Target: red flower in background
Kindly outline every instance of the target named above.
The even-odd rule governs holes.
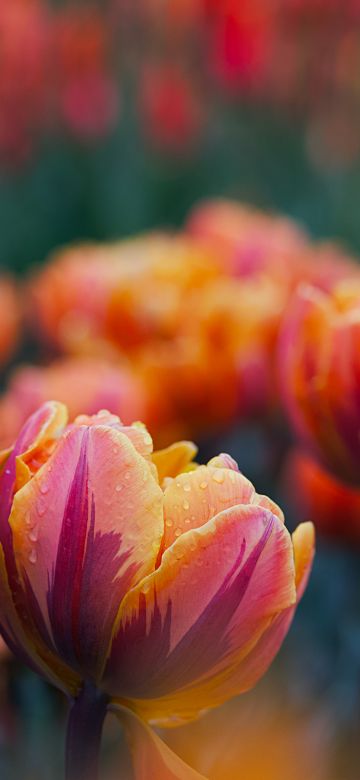
[[[331,475],[313,459],[299,450],[294,450],[290,455],[285,469],[284,482],[289,500],[293,505],[295,495],[297,505],[293,507],[298,515],[314,522],[318,530],[327,535],[350,542],[360,543],[360,490],[350,487]]]
[[[158,64],[146,63],[141,79],[139,94],[139,110],[145,135],[149,137],[156,147],[162,148],[177,153],[189,148],[197,138],[202,128],[204,117],[200,94],[196,93],[192,78],[181,69],[170,62]]]
[[[75,134],[86,138],[104,135],[114,124],[117,117],[118,93],[115,74],[111,68],[110,55],[111,33],[107,23],[106,15],[94,6],[78,8],[69,6],[60,11],[55,18],[54,58],[59,105],[59,109],[66,126]]]

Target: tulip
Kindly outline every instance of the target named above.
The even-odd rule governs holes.
[[[0,365],[5,364],[14,352],[19,339],[20,323],[20,304],[16,288],[11,278],[4,275],[0,280]]]
[[[284,288],[291,288],[303,275],[307,268],[307,254],[310,246],[306,236],[295,222],[285,217],[268,214],[246,204],[226,199],[213,199],[196,204],[188,217],[187,230],[194,238],[212,247],[221,260],[223,266],[229,275],[244,278],[258,278],[263,275],[269,276]]]
[[[47,402],[27,420],[14,446],[3,455],[0,479],[0,629],[12,651],[72,699],[67,736],[66,780],[97,778],[97,760],[104,718],[108,709],[118,714],[131,736],[137,778],[200,778],[165,746],[146,723],[170,726],[182,724],[254,685],[270,664],[281,644],[307,581],[313,553],[313,527],[302,523],[291,538],[283,522],[282,511],[269,499],[257,493],[229,455],[221,455],[200,467],[191,462],[197,449],[185,441],[153,454],[151,437],[142,425],[124,426],[116,416],[104,411],[92,417],[81,416],[68,425],[66,408],[58,402]]]
[[[126,423],[136,419],[147,419],[148,400],[149,392],[130,367],[120,364],[112,364],[102,359],[85,358],[63,358],[55,361],[48,366],[38,366],[30,365],[18,367],[12,375],[5,392],[0,400],[0,446],[7,447],[13,442],[28,416],[49,398],[56,397],[68,407],[69,414],[72,420],[80,413],[93,414],[100,408],[109,408],[111,412],[119,415]]]
[[[360,410],[358,401],[360,390],[360,284],[358,276],[335,284],[332,290],[322,290],[312,286],[302,286],[292,301],[283,325],[279,348],[279,361],[280,383],[286,408],[296,435],[312,454],[340,478],[356,484],[360,483]]]
[[[295,504],[294,509],[295,513],[313,521],[317,529],[325,535],[341,541],[358,545],[360,541],[360,490],[341,482],[325,469],[315,460],[299,450],[296,450],[290,454],[285,468],[284,479],[285,488],[290,502]]]

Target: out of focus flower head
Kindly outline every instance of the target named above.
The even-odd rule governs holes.
[[[111,364],[100,358],[70,358],[61,358],[47,366],[24,366],[16,369],[8,384],[7,391],[0,400],[0,447],[9,446],[27,418],[31,414],[50,397],[57,397],[66,404],[73,419],[83,410],[90,415],[100,408],[110,407],[114,413],[120,414],[126,424],[134,419],[148,420],[147,395],[144,387],[133,371],[124,365]]]
[[[96,5],[78,7],[69,5],[59,9],[54,19],[55,35],[54,61],[56,76],[56,91],[60,116],[68,129],[76,136],[87,138],[102,136],[113,126],[117,117],[118,99],[118,92],[116,76],[111,61],[112,37],[111,30],[106,14]]]
[[[221,426],[240,416],[262,413],[274,403],[273,360],[279,322],[287,297],[286,286],[266,275],[233,279],[218,248],[189,235],[150,234],[137,239],[106,246],[84,246],[67,250],[57,255],[33,281],[31,288],[31,318],[37,317],[41,336],[63,352],[101,354],[113,359],[125,355],[136,372],[142,377],[154,410],[150,415],[151,419],[160,416],[163,429],[168,426],[172,436],[184,433],[183,428],[177,429],[176,421],[189,426],[187,433],[205,426]]]
[[[237,699],[208,714],[202,719],[170,733],[168,740],[172,748],[179,752],[189,764],[195,765],[213,780],[238,780],[244,777],[250,780],[300,780],[307,776],[314,780],[328,780],[332,757],[329,748],[329,728],[321,717],[311,718],[279,701],[279,688],[266,684],[243,699]]]
[[[360,544],[360,490],[345,484],[331,474],[313,458],[302,451],[298,448],[293,450],[288,457],[283,478],[286,493],[296,515],[311,520],[319,531],[333,538],[353,543]]]
[[[296,436],[313,454],[335,474],[346,481],[359,485],[360,447],[360,428],[359,393],[360,369],[359,362],[360,314],[360,283],[359,274],[334,284],[332,290],[323,290],[309,284],[300,287],[291,303],[283,325],[279,348],[279,365],[281,389],[288,414]]]
[[[8,158],[12,158],[20,162],[31,152],[33,137],[39,129],[39,123],[44,119],[48,106],[48,78],[47,65],[50,37],[50,19],[47,7],[43,0],[14,0],[1,4],[0,13],[0,155]]]
[[[284,217],[268,214],[248,205],[224,199],[206,201],[194,207],[188,219],[187,229],[190,234],[214,248],[223,262],[227,273],[240,278],[254,278],[264,274],[280,281],[283,286],[294,286],[308,268],[306,261],[309,247],[307,236],[294,221]]]
[[[18,293],[15,284],[11,278],[5,276],[0,279],[0,366],[7,362],[13,353],[18,341],[20,332],[21,308]]]
[[[191,435],[204,428],[223,427],[235,419],[267,413],[277,406],[276,353],[279,330],[293,292],[301,281],[308,281],[325,292],[343,279],[358,275],[357,267],[341,248],[330,244],[314,245],[293,221],[226,200],[206,202],[193,210],[184,232],[176,234],[154,233],[111,244],[85,244],[60,250],[31,281],[29,298],[31,323],[36,321],[39,337],[59,353],[99,356],[114,360],[125,357],[134,372],[141,377],[148,395],[148,408],[152,429],[157,432],[161,428],[165,437],[161,444],[176,436]]]
[[[218,270],[216,260],[197,243],[186,237],[161,234],[148,234],[135,239],[111,244],[78,245],[56,254],[34,279],[31,290],[41,335],[62,350],[75,352],[94,347],[97,340],[106,340],[111,349],[131,351],[151,339],[171,339],[178,330],[184,300],[192,290],[201,289],[208,279],[216,277]]]

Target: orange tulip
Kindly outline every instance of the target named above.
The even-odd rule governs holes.
[[[143,384],[130,368],[119,364],[112,364],[99,358],[85,358],[62,358],[45,367],[35,366],[24,366],[16,369],[11,378],[6,391],[0,400],[0,441],[2,447],[7,447],[13,442],[27,418],[32,413],[49,398],[56,397],[68,407],[70,418],[74,419],[79,413],[93,414],[100,408],[106,408],[118,415],[127,423],[137,419],[148,420],[149,396]]]
[[[360,543],[360,490],[344,484],[328,472],[313,459],[299,450],[295,450],[290,456],[285,471],[284,483],[286,484],[290,503],[296,491],[296,513],[314,522],[317,529],[325,534],[344,541]]]
[[[328,292],[309,286],[301,287],[292,302],[283,327],[279,350],[279,367],[281,388],[290,420],[298,437],[332,471],[343,479],[358,484],[360,480],[360,410],[358,401],[360,390],[360,282],[358,277],[350,278],[337,284]]]

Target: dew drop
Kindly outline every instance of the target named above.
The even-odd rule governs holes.
[[[29,537],[30,541],[35,542],[38,540],[38,530],[36,526],[34,526],[32,530],[29,533]]]
[[[49,491],[49,486],[46,484],[42,484],[40,487],[40,492],[44,495],[48,493]]]
[[[7,468],[6,470],[5,468],[5,474],[10,475],[11,471],[11,470]]]
[[[224,473],[221,469],[217,470],[213,473],[212,478],[216,483],[221,484],[224,482]]]
[[[118,492],[121,492],[122,488],[122,485],[121,484],[117,484],[115,489],[117,493]]]
[[[39,501],[37,504],[37,511],[39,516],[42,517],[45,513],[45,507],[44,503],[43,503]]]
[[[176,528],[175,532],[175,536],[178,537],[182,534],[182,529],[178,527],[179,528]]]
[[[183,486],[184,491],[186,492],[190,492],[191,490],[191,485],[189,483],[185,483]]]
[[[171,528],[173,524],[172,520],[171,519],[167,519],[165,522],[166,527]]]
[[[189,502],[186,499],[183,503],[183,508],[184,510],[188,510],[190,506]]]
[[[190,524],[190,518],[185,518],[185,524],[188,524],[186,525]]]
[[[35,564],[37,561],[37,554],[35,548],[33,548],[30,553],[29,556],[29,562],[33,564]]]
[[[203,490],[207,488],[208,484],[207,481],[202,481],[200,484],[200,488]]]

